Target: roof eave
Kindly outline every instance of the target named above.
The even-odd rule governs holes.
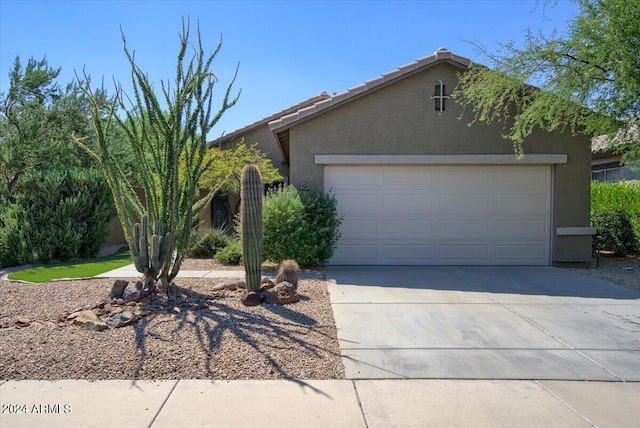
[[[449,64],[462,70],[467,70],[472,62],[468,59],[455,54],[441,47],[434,54],[419,59],[411,63],[406,64],[357,86],[350,88],[345,91],[307,107],[269,122],[269,128],[277,140],[277,134],[292,126],[297,125],[362,97],[425,70],[444,63]]]

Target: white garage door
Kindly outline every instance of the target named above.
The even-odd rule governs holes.
[[[391,265],[549,265],[550,259],[551,167],[542,165],[500,166],[409,166],[405,165],[379,166],[325,166],[325,189],[332,191],[338,200],[338,210],[343,219],[341,229],[342,236],[330,264]]]

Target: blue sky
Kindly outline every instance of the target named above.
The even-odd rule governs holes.
[[[227,112],[209,137],[213,138],[253,122],[322,92],[340,92],[414,60],[431,54],[440,46],[478,62],[483,62],[483,56],[469,41],[476,41],[494,52],[500,44],[512,41],[521,45],[527,29],[549,34],[553,31],[563,32],[577,10],[575,3],[560,0],[551,8],[543,1],[373,1],[281,2],[265,1],[245,2],[197,1],[61,1],[0,0],[0,92],[7,92],[8,73],[17,54],[25,62],[30,56],[39,59],[46,55],[49,65],[63,68],[58,81],[65,84],[84,68],[96,84],[104,77],[107,89],[112,93],[113,77],[128,87],[129,71],[123,52],[120,32],[122,28],[141,68],[155,81],[173,78],[182,16],[190,16],[193,28],[199,22],[206,50],[213,50],[222,35],[224,47],[212,66],[220,81],[217,94],[219,100],[239,61],[240,68],[235,87],[243,90],[238,105]]]

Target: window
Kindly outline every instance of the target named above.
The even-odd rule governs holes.
[[[434,95],[435,96],[429,97],[435,101],[435,109],[440,115],[445,109],[445,100],[451,97],[446,95],[446,89],[444,84],[442,80],[439,80],[439,84],[436,85]]]
[[[606,169],[602,170],[592,171],[592,177],[591,175],[592,180],[601,181],[618,181],[622,179],[621,171],[620,168],[614,168],[610,169]]]

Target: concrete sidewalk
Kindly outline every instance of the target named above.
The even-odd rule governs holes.
[[[178,274],[178,278],[231,278],[244,277],[245,272],[241,270],[200,271],[194,270],[180,270]],[[139,277],[140,273],[135,268],[134,263],[126,266],[106,272],[95,277],[98,278],[132,278]]]
[[[76,427],[115,426],[137,427],[212,426],[257,427],[555,427],[640,427],[640,351],[640,294],[550,268],[501,269],[453,268],[405,268],[398,270],[391,268],[328,268],[330,294],[348,380],[248,380],[84,381],[80,380],[42,381],[0,381],[0,427]],[[221,278],[243,276],[243,271],[181,271],[181,277]],[[135,277],[139,274],[130,266],[107,273],[100,277]]]
[[[545,381],[485,381],[435,380],[418,380],[213,381],[205,380],[153,381],[8,381],[0,385],[0,400],[2,404],[0,427],[108,427],[119,426],[137,428],[220,426],[249,427],[463,427],[637,427],[640,420],[640,383]]]

